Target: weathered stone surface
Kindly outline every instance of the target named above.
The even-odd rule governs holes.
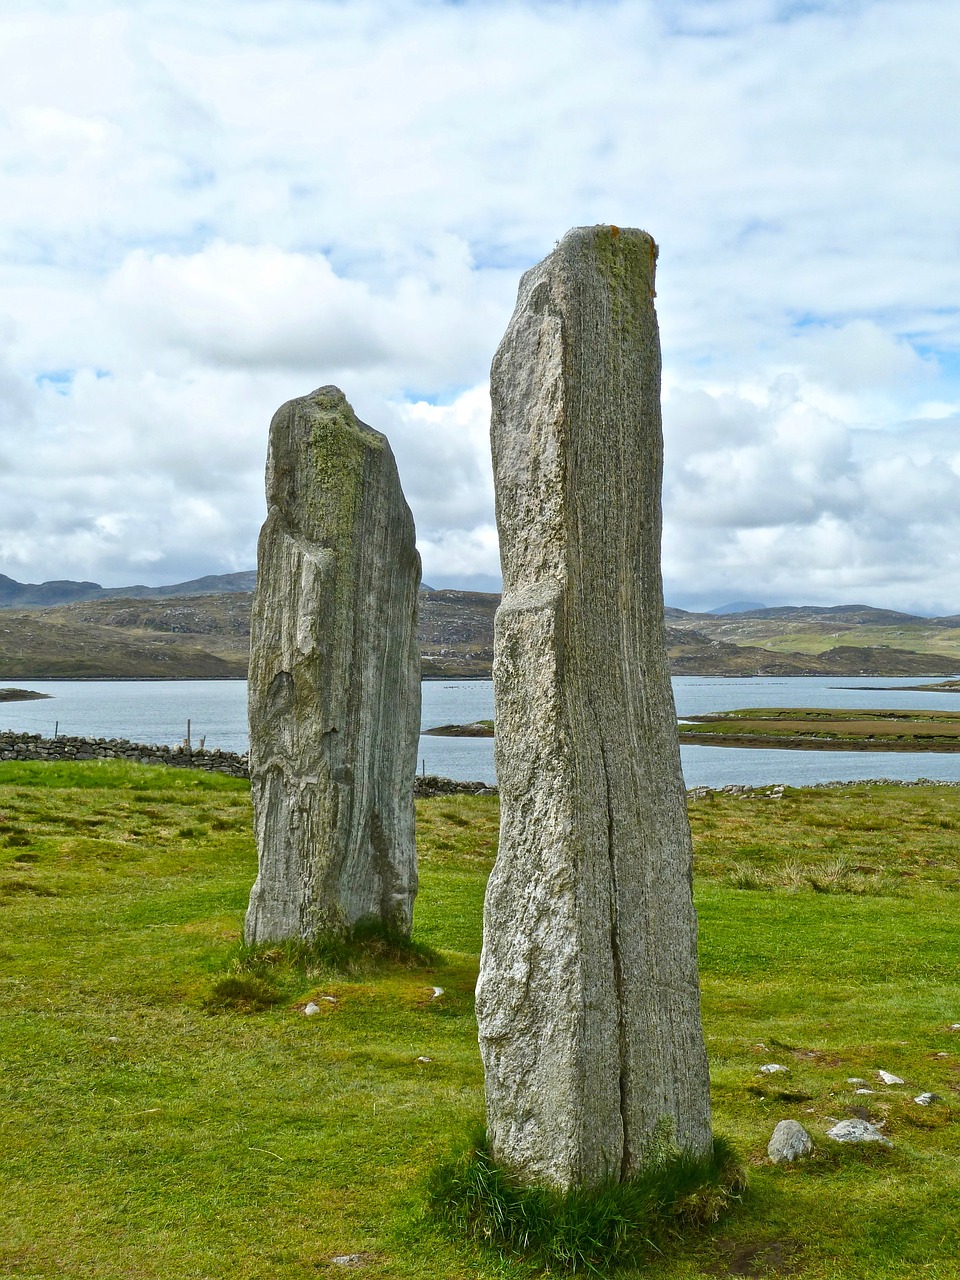
[[[879,1129],[865,1120],[856,1118],[840,1121],[827,1132],[827,1136],[838,1142],[845,1143],[859,1143],[876,1142],[886,1146],[892,1146],[890,1140],[885,1137]]]
[[[251,943],[343,930],[361,919],[375,917],[408,932],[417,883],[414,840],[413,789],[420,714],[419,656],[415,636],[416,603],[420,572],[413,525],[387,439],[359,421],[337,387],[325,387],[281,407],[271,423],[267,471],[268,515],[260,536],[252,625],[249,685],[250,767],[260,868],[246,917],[246,940]]]
[[[631,1176],[666,1139],[699,1154],[711,1143],[707,1064],[700,1022],[695,919],[691,895],[691,846],[680,768],[674,706],[665,657],[660,555],[661,442],[658,332],[652,299],[656,246],[645,232],[607,227],[575,229],[521,282],[516,310],[492,365],[492,440],[504,589],[495,638],[496,759],[501,798],[500,854],[488,886],[477,1007],[485,1072],[488,1132],[495,1160],[527,1179],[563,1187]]]
[[[802,1124],[794,1120],[782,1120],[776,1126],[767,1147],[767,1155],[773,1163],[787,1163],[810,1155],[814,1148],[811,1137]]]

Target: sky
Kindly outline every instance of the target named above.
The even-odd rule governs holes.
[[[694,610],[728,603],[863,603],[931,614],[960,613],[960,6],[945,0],[209,0],[101,3],[96,0],[13,0],[0,22],[0,572],[25,583],[60,578],[155,585],[254,567],[269,419],[280,404],[330,382],[341,387],[362,419],[389,436],[415,518],[426,584],[496,591],[499,571],[488,438],[490,361],[512,313],[519,279],[572,226],[610,223],[647,229],[660,245],[656,294],[663,352],[665,599]]]

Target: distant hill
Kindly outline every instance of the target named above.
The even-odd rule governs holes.
[[[190,678],[243,677],[248,662],[251,594],[238,584],[255,578],[252,572],[202,579],[169,587],[130,589],[152,594],[123,596],[117,588],[95,598],[17,608],[9,603],[0,617],[0,681],[52,678]],[[960,618],[929,619],[852,604],[830,608],[796,606],[729,615],[699,614],[667,608],[667,650],[672,673],[695,675],[799,675],[948,676],[960,674]],[[491,593],[423,589],[420,598],[419,628],[423,676],[437,678],[489,678],[492,666],[494,614],[501,597]],[[199,585],[214,582],[218,590],[198,595]],[[42,584],[78,588],[97,584]]]
[[[925,617],[863,605],[843,605],[830,607],[806,606],[754,607],[736,611],[739,617],[789,620],[793,622],[812,621],[828,621],[880,625],[894,625],[902,623],[926,623],[932,620]],[[734,613],[733,609],[724,609],[725,614]],[[721,610],[712,610],[710,614],[719,614]]]
[[[723,615],[748,612],[765,609],[765,607],[762,603],[750,602],[736,602],[718,606],[705,612],[711,615]]]
[[[20,583],[0,573],[0,609],[20,607],[51,607],[75,602],[117,598],[138,599],[196,596],[212,594],[252,592],[256,582],[256,571],[243,571],[224,575],[210,575],[197,579],[166,586],[150,587],[139,585],[117,588],[105,588],[95,582],[63,580],[55,580],[37,584]]]

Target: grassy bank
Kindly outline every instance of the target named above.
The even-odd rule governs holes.
[[[0,1277],[54,1277],[277,1280],[336,1274],[432,1278],[525,1275],[524,1269],[433,1235],[417,1218],[426,1168],[465,1138],[483,1113],[472,1001],[480,942],[482,892],[496,840],[496,798],[456,797],[419,802],[422,889],[417,908],[417,940],[441,952],[439,960],[402,967],[370,957],[346,973],[273,954],[251,968],[238,947],[241,919],[255,868],[247,786],[224,776],[105,763],[0,766],[0,1090]],[[960,1034],[947,1029],[959,1020],[960,790],[932,787],[851,787],[843,790],[707,796],[690,806],[696,838],[705,1024],[713,1071],[716,1128],[735,1142],[750,1171],[750,1191],[740,1210],[697,1242],[657,1261],[657,1277],[793,1274],[832,1280],[960,1276]],[[764,1148],[777,1119],[800,1118],[818,1142],[818,1156],[797,1170],[769,1166]],[[857,1107],[885,1125],[894,1147],[863,1151],[827,1146],[824,1130]],[[266,997],[259,1013],[213,999],[226,977],[257,978]],[[882,1068],[904,1078],[910,1087],[885,1087],[875,1075]],[[944,1099],[925,1109],[911,1101],[923,1089]],[[852,1076],[868,1079],[874,1094],[854,1096]],[[772,1061],[790,1071],[764,1076],[757,1068]]]
[[[952,752],[960,750],[960,714],[949,711],[873,710],[845,710],[814,708],[758,708],[728,711],[689,717],[680,723],[679,736],[682,743],[718,746],[814,749],[840,751]]]

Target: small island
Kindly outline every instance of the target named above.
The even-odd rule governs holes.
[[[682,744],[752,748],[842,751],[926,752],[960,752],[960,712],[802,708],[755,708],[687,717],[678,724],[679,737]]]
[[[494,736],[494,722],[490,720],[482,720],[466,724],[450,724],[431,728],[423,731],[423,736],[477,737],[485,738]]]
[[[9,687],[7,688],[0,688],[0,703],[5,702],[24,701],[42,699],[49,699],[51,695],[35,691]]]

